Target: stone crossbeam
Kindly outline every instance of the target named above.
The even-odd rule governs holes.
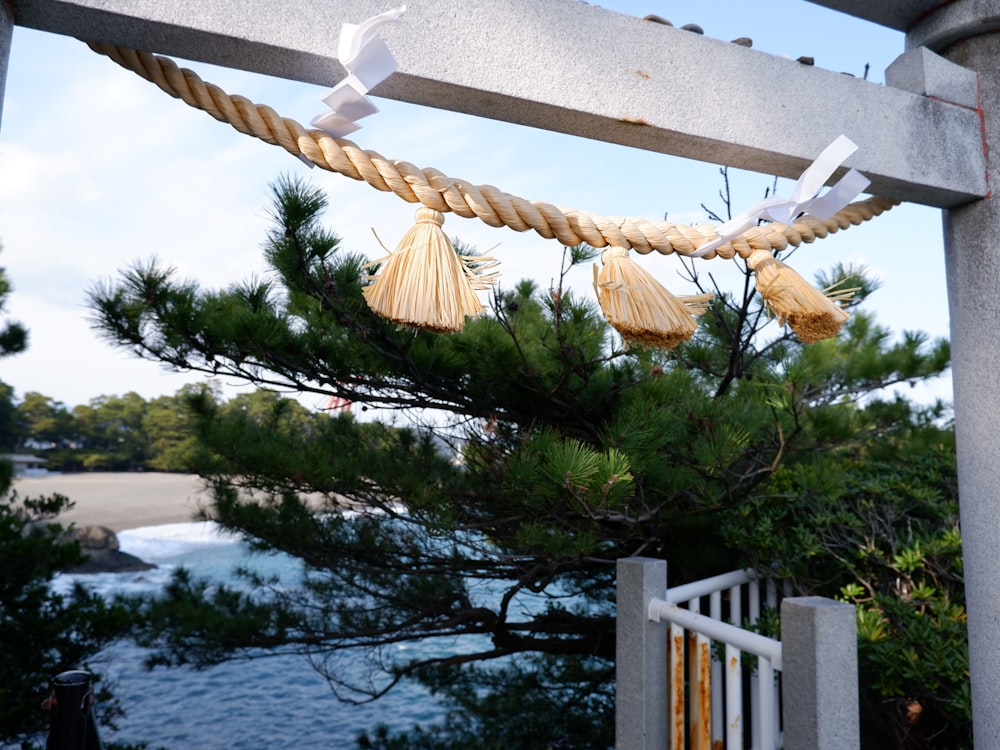
[[[940,0],[879,0],[875,3],[870,0],[808,0],[814,4],[826,7],[899,31],[907,32],[947,2]]]
[[[373,91],[375,95],[763,173],[796,178],[824,147],[843,133],[861,147],[846,165],[862,170],[872,181],[870,192],[939,207],[960,205],[987,194],[980,121],[977,109],[874,83],[607,10],[575,0],[438,0],[410,3],[402,22],[382,32],[401,69]],[[394,5],[392,0],[288,0],[278,5],[268,0],[179,0],[137,3],[133,0],[8,0],[17,25],[320,85],[334,85],[345,73],[334,55],[342,22],[359,22]]]

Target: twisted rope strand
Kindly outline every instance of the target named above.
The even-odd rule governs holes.
[[[231,95],[165,57],[103,43],[87,42],[89,47],[158,86],[164,92],[249,135],[275,145],[322,168],[364,182],[381,191],[394,193],[408,203],[417,203],[440,212],[452,212],[465,218],[478,218],[490,226],[522,231],[533,230],[545,239],[557,239],[566,247],[586,243],[596,248],[611,246],[635,249],[640,254],[656,252],[689,255],[716,236],[714,224],[692,226],[634,218],[606,217],[598,214],[520,198],[488,185],[475,185],[449,177],[431,168],[421,169],[407,162],[387,159],[376,152],[363,150],[347,139],[335,139],[321,130],[307,129],[294,120],[282,117],[265,105],[257,105],[240,95]],[[757,249],[780,250],[806,243],[868,220],[899,204],[898,200],[876,196],[850,204],[826,221],[805,214],[791,225],[774,222],[754,228],[704,256],[730,259],[737,255],[745,259]]]

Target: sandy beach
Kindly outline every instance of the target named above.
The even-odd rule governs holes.
[[[78,526],[96,525],[108,527],[116,532],[139,527],[192,521],[200,503],[206,499],[200,479],[194,475],[147,472],[129,473],[91,473],[57,474],[40,477],[24,477],[16,479],[13,487],[21,497],[35,497],[57,493],[65,495],[75,502],[75,506],[57,519],[64,524],[74,523]]]

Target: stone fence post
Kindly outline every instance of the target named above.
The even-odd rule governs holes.
[[[616,750],[666,750],[668,738],[667,634],[663,624],[650,620],[648,610],[651,599],[665,596],[667,580],[667,565],[665,560],[636,557],[617,560],[616,716]]]
[[[790,750],[857,750],[860,746],[856,617],[854,605],[819,597],[784,598],[781,604],[782,676],[782,698],[784,730],[784,747]]]

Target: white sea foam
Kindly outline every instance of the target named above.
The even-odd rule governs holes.
[[[175,569],[182,567],[190,569],[195,576],[212,580],[218,583],[234,583],[233,570],[240,565],[288,580],[298,571],[298,563],[291,557],[273,554],[252,554],[248,546],[238,535],[224,530],[214,522],[189,522],[143,527],[122,531],[117,534],[120,550],[155,566],[152,570],[122,573],[64,574],[57,576],[53,583],[54,591],[67,593],[75,583],[80,583],[101,595],[153,593],[168,583]]]
[[[119,532],[119,538],[140,539],[180,540],[184,541],[230,543],[236,535],[232,532],[227,531],[214,521],[204,521],[200,522],[184,522],[142,527],[126,530]]]
[[[117,534],[121,550],[154,564],[200,550],[209,545],[232,545],[240,542],[240,536],[224,530],[214,521],[178,523],[144,527],[121,531]]]

